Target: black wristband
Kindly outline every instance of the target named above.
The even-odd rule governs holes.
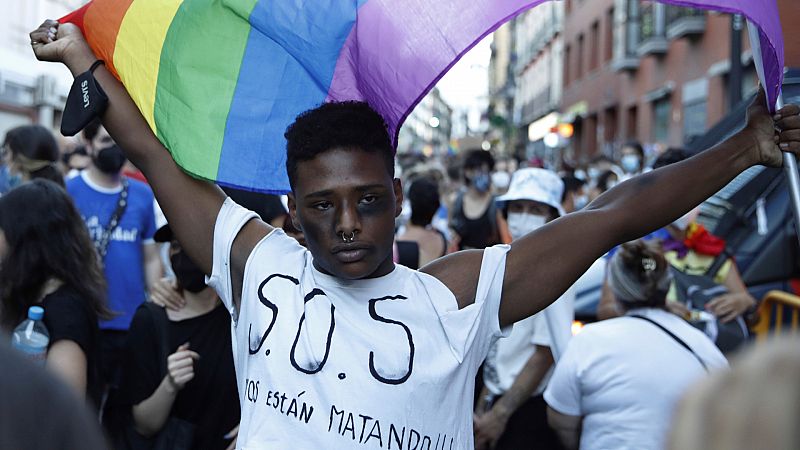
[[[97,59],[92,65],[91,65],[88,71],[92,73],[96,70],[96,68],[100,66],[101,65],[105,65],[105,62],[102,60]]]

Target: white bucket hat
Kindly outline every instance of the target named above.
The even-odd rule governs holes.
[[[554,208],[558,211],[559,216],[563,216],[565,213],[561,205],[561,201],[564,190],[564,183],[557,174],[549,170],[537,168],[525,168],[516,171],[512,177],[509,189],[507,193],[497,198],[497,202],[504,202],[516,200],[529,200],[545,204]]]

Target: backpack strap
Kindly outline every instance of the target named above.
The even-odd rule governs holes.
[[[723,252],[716,256],[714,261],[709,267],[705,274],[706,276],[710,276],[712,279],[716,278],[716,275],[722,267],[732,256],[730,252],[726,247]]]
[[[693,355],[701,365],[706,372],[710,372],[706,364],[694,350],[685,342],[673,333],[663,326],[657,322],[649,318],[639,315],[628,315],[627,317],[637,318],[648,322],[660,329],[669,336],[674,339],[677,343],[683,347]]]

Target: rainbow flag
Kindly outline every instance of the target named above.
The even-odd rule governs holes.
[[[482,38],[520,12],[547,0],[94,0],[60,21],[78,24],[98,57],[120,79],[155,133],[181,167],[190,174],[228,186],[263,192],[282,193],[290,189],[285,169],[285,128],[302,112],[327,101],[364,100],[383,115],[396,142],[398,129],[412,109],[455,62]],[[758,9],[767,4],[766,16],[777,9],[773,0],[712,0],[708,1],[669,1],[678,4],[716,8],[729,4],[731,10],[744,13],[761,28],[766,44],[765,63],[778,68],[776,30],[764,28],[775,25]],[[773,83],[782,72],[774,70]]]

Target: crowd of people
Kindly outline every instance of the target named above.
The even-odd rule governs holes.
[[[364,102],[328,103],[300,115],[287,130],[287,171],[293,192],[283,198],[219,188],[186,175],[170,157],[112,74],[102,67],[94,74],[109,96],[109,109],[66,148],[43,126],[26,126],[9,131],[4,139],[0,189],[0,329],[9,334],[36,304],[44,307],[49,340],[45,366],[92,409],[114,448],[375,448],[442,449],[613,448],[657,449],[692,442],[695,448],[712,448],[687,419],[714,405],[715,397],[681,404],[676,429],[669,431],[681,398],[698,380],[727,378],[728,354],[747,342],[747,332],[735,333],[756,309],[722,243],[696,223],[691,209],[752,164],[779,165],[781,150],[800,151],[800,108],[790,105],[771,119],[757,100],[750,108],[749,125],[730,140],[691,159],[681,150],[665,151],[651,172],[640,144],[623,145],[618,162],[607,156],[594,158],[586,167],[559,172],[506,158],[497,162],[489,151],[473,150],[442,160],[400,160],[398,173],[385,121]],[[65,62],[76,74],[95,59],[76,29],[48,22],[30,35],[38,58]],[[599,322],[572,336],[576,279],[598,259],[607,265]],[[684,291],[688,276],[720,285],[719,293],[700,300]],[[696,181],[691,188],[675,182],[687,175]]]

